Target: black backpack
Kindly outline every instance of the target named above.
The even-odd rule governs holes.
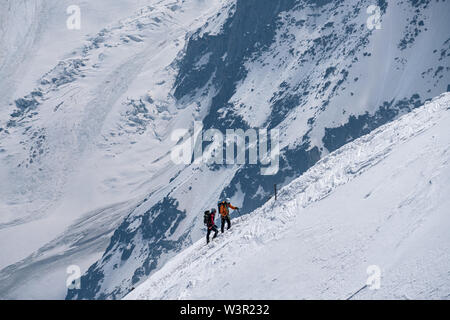
[[[210,211],[205,211],[204,214],[204,224],[207,225],[209,224],[210,218]]]

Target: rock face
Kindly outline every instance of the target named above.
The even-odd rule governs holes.
[[[84,46],[68,54],[68,58],[53,64],[28,93],[11,100],[9,106],[0,111],[0,159],[11,187],[0,192],[8,212],[24,212],[23,216],[13,218],[14,225],[45,216],[51,211],[76,211],[77,218],[101,207],[106,217],[109,209],[125,201],[131,208],[116,219],[123,219],[106,246],[82,277],[80,289],[69,289],[67,299],[102,299],[121,298],[182,249],[204,236],[201,213],[215,205],[220,197],[230,197],[244,216],[262,205],[272,196],[275,183],[280,188],[300,176],[325,155],[414,109],[448,89],[450,83],[449,68],[450,39],[444,30],[448,30],[448,1],[408,1],[389,3],[383,0],[374,1],[250,0],[212,0],[207,7],[201,0],[185,1],[160,1],[143,9],[132,16],[89,36]],[[260,175],[261,164],[214,165],[205,163],[173,164],[169,152],[180,142],[171,140],[171,134],[180,127],[192,134],[195,121],[202,122],[204,130],[216,129],[225,134],[227,129],[278,129],[280,136],[279,170],[274,175]],[[82,206],[73,209],[69,204],[81,202]],[[201,146],[206,150],[210,145],[205,142]]]
[[[90,295],[91,292],[99,292],[100,287],[99,284],[105,279],[105,274],[100,270],[99,266],[108,265],[112,265],[112,273],[131,257],[145,257],[145,261],[134,272],[130,282],[131,286],[135,285],[143,276],[147,275],[158,266],[158,259],[164,253],[174,251],[178,251],[185,235],[176,240],[171,240],[168,235],[172,235],[180,223],[186,216],[185,212],[178,210],[178,202],[172,198],[166,197],[148,210],[140,217],[138,223],[133,217],[132,221],[126,219],[114,233],[104,256],[102,257],[101,264],[97,263],[90,267],[86,276],[82,278],[82,287],[85,293],[84,299],[92,299],[119,298],[130,291],[131,287],[127,286],[119,287],[109,296],[103,293],[99,293],[99,295]],[[74,291],[69,290],[68,298],[71,298]],[[147,244],[145,249],[138,245],[141,243]],[[116,255],[120,251],[120,256]]]

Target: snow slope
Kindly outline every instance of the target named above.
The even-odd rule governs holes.
[[[1,109],[0,150],[0,175],[5,183],[0,186],[0,236],[3,253],[0,268],[24,258],[58,236],[76,220],[98,209],[133,200],[136,206],[145,198],[166,184],[179,169],[175,166],[168,168],[170,159],[153,163],[174,145],[161,140],[181,121],[191,121],[190,108],[178,112],[170,97],[170,75],[173,71],[171,65],[182,48],[186,33],[199,27],[209,15],[218,10],[212,3],[207,7],[200,1],[193,1],[182,9],[172,1],[153,1],[154,6],[147,6],[133,15],[104,28],[97,33],[84,39],[83,43],[42,75],[30,93]],[[138,109],[141,99],[153,100],[154,106],[141,118]],[[139,122],[146,126],[149,121],[152,127],[144,134],[139,129]],[[9,241],[14,241],[18,246],[5,245]],[[213,3],[220,8],[220,1]]]
[[[67,267],[72,266],[80,267],[80,272],[87,270],[90,265],[100,258],[108,244],[111,236],[125,215],[137,205],[134,200],[120,203],[89,212],[75,221],[55,238],[22,260],[8,266],[0,271],[0,299],[62,299],[67,292],[66,280],[68,276]],[[46,225],[40,224],[42,229]]]
[[[81,1],[82,27],[78,32],[65,29],[66,9],[70,1],[8,1],[8,10],[2,11],[0,99],[0,177],[5,183],[0,184],[0,298],[64,298],[66,289],[66,267],[77,264],[83,272],[101,257],[113,232],[127,215],[151,195],[163,193],[164,187],[179,170],[167,157],[159,161],[175,143],[170,142],[170,131],[195,117],[192,107],[178,110],[170,95],[173,76],[173,62],[183,48],[187,33],[195,30],[222,7],[222,1],[211,1],[207,7],[202,0],[188,1],[163,1]],[[153,105],[141,108],[143,102],[153,101]]]
[[[74,49],[84,44],[86,34],[94,34],[104,27],[130,15],[136,10],[154,1],[138,0],[98,0],[94,1],[76,0],[3,0],[0,15],[0,75],[0,105],[7,105],[11,99],[24,95],[34,89],[36,79],[53,67],[55,62],[66,57],[69,49]],[[81,30],[69,30],[66,26],[66,21],[69,16],[66,9],[72,5],[78,5],[81,11]]]
[[[304,174],[281,190],[277,201],[272,200],[250,214],[234,220],[234,227],[208,245],[201,239],[178,255],[128,295],[126,299],[378,299],[450,299],[450,217],[449,212],[450,160],[450,92],[392,122],[326,156]],[[381,271],[380,289],[376,290],[365,284],[369,276],[367,267],[377,265]]]
[[[219,10],[221,14],[213,16],[191,35],[176,62],[175,77],[171,93],[179,109],[198,111],[195,118],[202,121],[205,129],[245,129],[254,127],[280,130],[280,170],[274,176],[260,176],[260,165],[225,166],[189,165],[177,172],[162,192],[152,195],[128,215],[116,230],[105,253],[81,278],[81,290],[68,290],[67,299],[119,299],[166,263],[170,258],[203,236],[202,223],[199,213],[211,207],[219,198],[228,197],[246,214],[264,204],[272,193],[274,184],[284,186],[303,173],[328,153],[420,106],[426,101],[448,90],[450,45],[447,32],[450,3],[439,1],[376,1],[380,8],[382,29],[367,29],[368,16],[366,9],[373,1],[238,0]],[[153,104],[144,102],[145,107]]]

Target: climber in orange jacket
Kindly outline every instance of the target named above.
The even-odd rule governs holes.
[[[221,216],[221,231],[223,234],[224,230],[225,223],[227,223],[227,230],[231,228],[231,223],[229,213],[229,208],[233,209],[234,210],[239,210],[239,208],[232,205],[231,206],[230,200],[231,199],[227,198],[225,200],[218,203],[218,209]]]

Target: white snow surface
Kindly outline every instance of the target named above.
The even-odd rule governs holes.
[[[201,239],[169,261],[166,265],[128,295],[124,299],[391,299],[450,299],[450,197],[450,137],[448,130],[450,123],[450,93],[446,93],[408,114],[341,148],[325,157],[303,175],[292,182],[281,190],[277,201],[272,200],[250,214],[232,221],[234,226],[208,245]],[[373,266],[381,271],[380,288],[374,288],[369,280]]]
[[[237,168],[229,168],[214,172],[200,166],[177,166],[170,161],[169,152],[174,145],[169,136],[176,129],[190,127],[194,120],[201,121],[208,111],[215,89],[208,86],[187,103],[176,101],[173,96],[173,85],[178,71],[176,63],[183,55],[189,35],[199,29],[204,33],[218,34],[233,10],[233,0],[98,0],[92,1],[52,0],[5,0],[7,10],[0,11],[0,128],[8,128],[0,132],[0,277],[0,298],[63,298],[65,294],[66,266],[79,265],[83,272],[102,256],[112,233],[127,215],[141,215],[171,192],[187,215],[173,235],[174,239],[188,229],[193,242],[203,236],[198,213],[215,203]],[[322,146],[323,129],[338,126],[347,121],[349,115],[372,113],[386,100],[409,98],[418,92],[421,97],[433,97],[445,91],[449,77],[448,56],[442,54],[450,41],[444,30],[448,30],[449,2],[436,2],[420,13],[426,28],[406,50],[396,48],[415,13],[407,2],[390,2],[382,21],[383,29],[370,32],[365,27],[367,16],[364,9],[371,2],[365,0],[338,4],[284,13],[273,46],[256,60],[246,63],[248,73],[232,98],[236,111],[251,126],[260,126],[269,119],[273,98],[308,91],[289,112],[278,126],[282,133],[281,146],[294,145],[309,130],[312,145]],[[21,118],[10,117],[15,108],[14,101],[38,91],[44,96],[36,98],[40,105]],[[304,62],[302,58],[320,37],[331,34],[333,29],[340,37],[334,40],[332,49],[321,55],[307,54]],[[73,4],[81,5],[82,29],[78,31],[65,29],[66,8]],[[231,199],[239,207],[246,196],[245,186],[239,186],[239,193]],[[101,285],[122,284],[122,274],[111,269],[114,279]],[[139,257],[133,256],[126,267],[133,271],[142,265]],[[344,33],[345,27],[355,24],[357,30],[351,35]],[[365,49],[359,42],[367,34],[371,45]],[[157,263],[159,267],[176,253],[170,252]],[[305,21],[308,28],[300,28],[290,20]],[[198,68],[210,58],[209,54],[199,58]],[[283,93],[280,86],[286,82],[292,89]],[[354,55],[348,54],[347,48],[359,48]],[[324,75],[330,67],[335,68],[326,80]],[[10,120],[18,121],[15,126],[7,127]],[[330,21],[335,23],[333,28],[324,28]],[[361,9],[359,14],[352,14],[354,7]],[[138,112],[143,104],[147,112]],[[347,82],[337,86],[346,76]],[[329,101],[329,108],[320,108]],[[314,117],[314,125],[307,123]]]
[[[224,5],[233,1],[211,0],[206,7],[204,0],[59,1],[35,0],[31,1],[7,1],[7,10],[0,13],[0,127],[5,128],[15,107],[13,101],[38,90],[44,96],[36,98],[40,104],[37,111],[18,120],[16,125],[0,132],[0,206],[0,298],[25,299],[63,299],[66,293],[66,268],[71,265],[80,266],[82,273],[102,255],[114,230],[148,195],[161,194],[181,167],[171,163],[169,150],[174,146],[169,134],[175,129],[193,123],[196,105],[178,109],[171,94],[176,71],[172,65],[184,47],[188,35],[200,27]],[[82,18],[81,30],[66,30],[67,6],[80,5]],[[141,118],[132,107],[144,100],[149,111]],[[146,126],[141,131],[139,121]]]
[[[208,17],[219,9],[222,1],[212,1],[208,7],[200,0],[187,3],[181,1],[147,1],[148,5],[129,18],[123,19],[80,42],[70,55],[55,65],[40,78],[38,85],[44,97],[40,103],[38,113],[20,120],[16,126],[9,129],[9,134],[0,133],[0,176],[5,183],[0,185],[0,248],[2,252],[0,268],[23,259],[56,237],[81,216],[89,216],[90,212],[134,199],[136,205],[146,196],[166,185],[180,168],[171,164],[168,152],[174,143],[170,141],[170,132],[177,127],[193,121],[192,108],[177,110],[170,92],[175,72],[171,65],[183,47],[187,33],[200,27]],[[154,110],[149,110],[149,129],[142,133],[128,120],[131,103],[145,98],[154,100]],[[11,105],[0,110],[0,123],[5,124],[12,109]],[[53,78],[69,83],[52,83]],[[108,11],[116,6],[107,4]],[[8,245],[13,241],[16,245]],[[8,75],[3,69],[2,74]]]

